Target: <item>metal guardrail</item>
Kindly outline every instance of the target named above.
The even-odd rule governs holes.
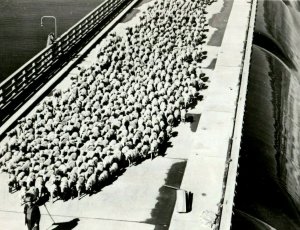
[[[103,25],[102,29],[112,17],[113,14],[126,3],[129,3],[133,0],[106,0],[67,31],[61,36],[50,46],[44,49],[7,78],[0,84],[0,127],[30,96],[31,98],[33,92],[39,88],[43,81],[47,81],[51,72],[62,67],[62,62],[64,62],[74,54],[78,49],[78,45],[80,45],[85,38],[88,38],[93,31]]]

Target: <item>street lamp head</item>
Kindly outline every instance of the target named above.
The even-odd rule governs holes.
[[[50,18],[54,19],[55,33],[54,34],[55,40],[57,37],[57,30],[56,21],[56,17],[54,16],[42,16],[41,19],[41,27],[45,26],[43,24],[43,19],[46,18]]]

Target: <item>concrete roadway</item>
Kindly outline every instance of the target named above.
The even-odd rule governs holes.
[[[244,107],[236,114],[237,103],[246,99],[240,96],[246,94],[247,87],[243,87],[240,92],[241,76],[244,65],[245,44],[250,21],[251,1],[237,0],[227,2],[224,6],[222,12],[217,17],[229,14],[226,6],[232,5],[231,11],[228,20],[220,48],[207,46],[209,55],[211,50],[218,50],[215,64],[213,72],[209,75],[211,80],[204,99],[201,117],[197,131],[197,139],[194,143],[193,150],[189,157],[181,187],[194,193],[192,211],[188,213],[180,214],[174,211],[170,227],[171,230],[198,230],[219,229],[219,222],[220,218],[229,220],[220,230],[230,229],[230,219],[232,214],[231,210],[227,205],[229,199],[223,200],[225,186],[227,166],[232,164],[232,151],[230,138],[233,138],[233,144],[236,155],[239,151],[239,143],[237,140],[241,135],[241,129],[233,135],[236,119],[242,120]],[[227,193],[230,198],[234,198],[234,186],[236,173],[232,170],[228,172],[231,179],[229,189]],[[216,38],[215,41],[208,44],[220,44]],[[226,208],[221,217],[222,206]],[[221,21],[219,17],[217,21]]]
[[[191,123],[183,123],[173,131],[179,134],[171,139],[171,143],[172,147],[168,149],[164,157],[160,156],[152,160],[149,159],[138,165],[130,167],[110,185],[103,188],[103,190],[91,196],[86,196],[79,200],[75,199],[64,202],[60,200],[54,202],[53,204],[48,202],[46,206],[56,222],[71,222],[59,225],[65,227],[51,226],[52,222],[44,206],[39,207],[42,213],[41,224],[41,229],[70,229],[66,225],[72,226],[77,222],[73,219],[79,218],[75,229],[104,229],[108,230],[117,229],[167,229],[170,221],[175,203],[175,190],[168,188],[162,186],[166,184],[171,186],[180,187],[182,177],[185,169],[186,161],[191,151],[192,142],[197,136],[195,131],[198,121]],[[21,207],[18,193],[9,194],[7,185],[8,175],[1,173],[0,178],[1,183],[0,190],[0,229],[15,230],[19,230],[24,228],[24,220],[23,207]]]

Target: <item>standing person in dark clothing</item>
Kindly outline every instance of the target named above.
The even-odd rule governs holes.
[[[26,203],[24,208],[25,220],[25,225],[27,225],[28,229],[29,230],[39,230],[40,215],[40,211],[38,206],[34,203],[33,202],[33,194],[29,193],[27,193],[25,197],[25,201]]]
[[[47,41],[47,47],[53,44],[55,40],[55,36],[54,33],[51,32],[48,36]]]

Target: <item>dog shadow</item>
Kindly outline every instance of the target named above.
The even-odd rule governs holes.
[[[79,218],[76,218],[72,220],[67,222],[60,222],[52,224],[57,226],[51,230],[71,230],[75,228],[78,224],[79,220]]]

